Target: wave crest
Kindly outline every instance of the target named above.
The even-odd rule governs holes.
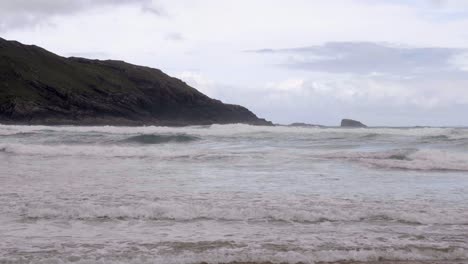
[[[361,263],[387,263],[416,264],[428,264],[432,263],[445,264],[465,263],[468,258],[468,249],[461,247],[427,247],[415,245],[410,245],[378,248],[374,247],[331,248],[315,249],[317,248],[287,247],[283,250],[272,249],[265,243],[253,245],[220,241],[213,242],[202,242],[191,244],[196,250],[177,250],[181,243],[140,244],[120,245],[118,252],[114,251],[109,252],[92,248],[93,244],[82,245],[78,244],[66,244],[62,247],[71,249],[74,255],[66,254],[61,254],[53,256],[46,255],[35,252],[25,252],[19,257],[0,257],[0,263],[32,263],[36,264],[55,263],[65,264],[69,263],[78,264],[104,264],[108,263],[121,264],[182,264],[205,263],[218,264],[216,263],[235,264],[275,263],[294,264],[300,263],[309,264],[321,263],[326,264]],[[151,245],[152,251],[144,250]]]
[[[189,142],[196,141],[200,139],[199,137],[183,134],[168,135],[154,134],[140,134],[142,135],[133,136],[123,140],[125,142],[143,144],[151,144],[174,143],[184,143]]]
[[[31,204],[11,208],[10,212],[25,219],[59,219],[92,221],[113,220],[134,220],[159,221],[194,221],[205,220],[228,221],[277,222],[286,222],[308,224],[316,224],[326,222],[393,222],[411,225],[437,224],[442,225],[468,225],[468,214],[464,211],[456,209],[433,209],[429,211],[413,211],[414,208],[398,209],[370,205],[357,207],[350,204],[346,205],[347,209],[338,210],[334,209],[338,204],[319,204],[311,205],[307,208],[289,207],[264,208],[263,206],[228,206],[224,204],[175,202],[176,201],[159,201],[161,202],[138,203],[131,205],[117,205],[111,206],[107,205],[87,203],[76,206],[61,204]],[[447,216],[447,210],[452,211]]]
[[[321,157],[329,159],[341,159],[358,162],[367,165],[380,168],[394,169],[411,170],[438,171],[444,170],[449,171],[468,171],[468,154],[460,152],[451,152],[443,150],[427,149],[397,149],[395,150],[376,152],[340,152],[322,155]]]

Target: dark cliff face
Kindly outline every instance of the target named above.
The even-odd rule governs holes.
[[[238,123],[261,125],[272,125],[267,120],[257,118],[252,112],[242,106],[225,104],[210,98],[178,79],[168,76],[159,70],[130,64],[120,61],[102,61],[79,58],[64,58],[36,46],[31,46],[12,41],[7,41],[0,38],[0,123],[50,124],[105,125],[190,125]]]

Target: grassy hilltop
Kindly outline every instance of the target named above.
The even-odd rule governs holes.
[[[24,45],[18,42],[0,39],[0,122],[7,123],[50,124],[115,125],[188,125],[222,123],[241,123],[267,125],[272,123],[258,117],[243,106],[226,104],[205,95],[178,79],[169,76],[157,69],[129,64],[121,61],[108,60],[103,61],[80,58],[64,58],[33,45]]]

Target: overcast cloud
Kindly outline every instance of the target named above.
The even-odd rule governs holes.
[[[227,102],[244,105],[260,116],[280,123],[303,122],[337,125],[343,117],[355,118],[372,125],[468,125],[468,120],[464,116],[468,109],[468,0],[417,0],[413,1],[327,0],[320,1],[298,0],[246,0],[230,1],[208,0],[72,0],[0,1],[0,36],[30,44],[36,44],[64,56],[80,56],[102,59],[117,59],[158,68],[187,82],[208,95]]]
[[[428,73],[453,72],[457,72],[461,70],[455,62],[460,56],[464,56],[467,51],[463,49],[445,48],[421,48],[398,46],[383,43],[361,42],[332,42],[323,45],[299,48],[271,50],[273,49],[265,49],[254,51],[261,54],[281,56],[284,57],[283,66],[298,69],[320,72],[351,73],[361,74],[382,73],[406,75]]]
[[[2,0],[0,3],[0,30],[4,31],[10,29],[35,26],[41,23],[47,23],[50,18],[54,16],[69,15],[106,6],[114,7],[118,5],[129,4],[141,4],[143,10],[147,10],[159,14],[162,12],[150,6],[151,0]]]

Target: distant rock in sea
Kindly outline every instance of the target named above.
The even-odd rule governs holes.
[[[350,127],[359,128],[363,128],[367,127],[367,126],[360,122],[355,120],[349,119],[343,119],[341,122],[341,127]]]
[[[218,100],[212,99],[178,79],[169,76],[157,69],[129,64],[122,61],[108,60],[104,61],[79,58],[67,58],[59,56],[34,45],[24,45],[15,41],[8,41],[0,38],[0,123],[70,125],[160,125],[171,126],[240,123],[259,125],[272,125],[272,123],[260,118],[244,107],[237,105],[225,104]]]
[[[294,127],[322,127],[324,126],[313,124],[304,123],[296,122],[298,123],[293,123],[287,126]]]

